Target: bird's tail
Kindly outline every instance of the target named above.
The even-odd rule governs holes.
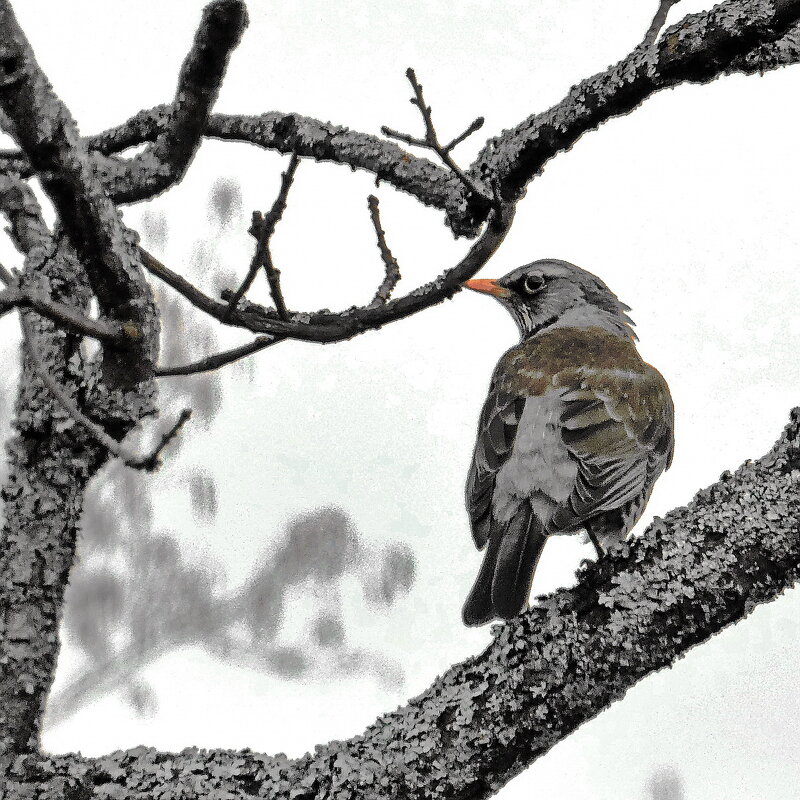
[[[547,537],[541,522],[526,502],[506,526],[500,527],[493,521],[486,553],[474,585],[463,607],[462,615],[464,623],[469,626],[482,625],[497,617],[510,619],[519,614],[526,605],[534,572]]]

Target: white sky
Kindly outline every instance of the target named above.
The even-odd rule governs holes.
[[[391,692],[364,680],[291,684],[244,669],[230,670],[197,651],[175,652],[146,671],[161,700],[158,714],[138,719],[118,697],[106,697],[45,734],[45,747],[98,754],[143,743],[174,751],[190,745],[301,753],[316,743],[357,734],[378,715],[417,693],[450,664],[482,649],[489,632],[463,629],[459,610],[480,562],[469,535],[461,494],[479,410],[495,359],[515,341],[515,327],[498,305],[460,294],[455,301],[349,343],[329,347],[289,344],[261,354],[255,383],[231,376],[222,413],[160,476],[157,522],[182,531],[198,556],[223,562],[232,584],[245,578],[256,555],[291,514],[328,502],[343,506],[372,543],[401,538],[415,551],[419,574],[412,592],[382,616],[352,601],[349,635],[403,662],[407,685]],[[563,257],[595,272],[632,308],[644,355],[668,377],[676,404],[676,457],[651,499],[646,520],[690,499],[694,491],[770,447],[798,399],[796,264],[799,256],[796,136],[800,68],[759,77],[731,77],[705,87],[684,86],[657,96],[627,118],[611,122],[556,159],[530,187],[507,241],[482,274],[491,278],[538,257]],[[657,4],[630,0],[468,0],[458,4],[417,0],[276,0],[250,3],[251,25],[234,57],[216,110],[228,112],[294,111],[377,134],[381,125],[419,131],[403,71],[415,67],[444,139],[459,132],[478,114],[486,117],[485,129],[454,152],[467,165],[485,138],[560,99],[572,84],[624,56],[643,35]],[[501,792],[503,800],[541,795],[563,800],[645,798],[651,774],[670,764],[683,774],[687,798],[787,797],[800,781],[800,714],[795,665],[800,606],[796,590],[638,686],[622,701],[575,733]],[[25,0],[14,5],[42,65],[87,134],[114,125],[138,110],[169,99],[203,5],[197,1]],[[370,299],[382,273],[364,201],[374,181],[340,167],[302,163],[274,246],[291,308],[342,307]],[[195,243],[208,237],[205,198],[218,175],[233,176],[243,184],[243,218],[215,247],[226,269],[245,271],[252,245],[246,233],[250,210],[270,205],[285,159],[241,145],[204,144],[184,183],[156,202],[171,225],[166,263],[186,272]],[[384,186],[380,189],[383,223],[409,289],[454,263],[468,244],[451,240],[440,215]],[[220,512],[215,525],[198,525],[173,491],[190,459],[213,464],[220,486]],[[534,584],[534,595],[569,582],[580,559],[592,553],[575,538],[549,542]],[[685,0],[670,14],[673,21],[705,4]],[[143,208],[126,210],[126,220],[136,228]]]

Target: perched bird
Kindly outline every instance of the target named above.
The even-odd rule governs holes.
[[[672,463],[674,407],[665,378],[638,355],[627,307],[594,274],[562,260],[545,259],[520,267],[498,280],[469,280],[466,287],[495,297],[511,314],[519,327],[521,342],[506,352],[497,364],[480,418],[473,458],[466,486],[466,503],[476,547],[487,550],[477,578],[462,610],[466,625],[479,625],[498,617],[510,619],[525,609],[535,568],[548,536],[586,531],[600,556],[610,543],[622,541],[642,514],[657,478]]]

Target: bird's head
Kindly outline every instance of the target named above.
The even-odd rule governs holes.
[[[600,278],[583,269],[564,260],[544,259],[519,267],[498,280],[476,279],[466,281],[465,287],[495,297],[514,317],[523,339],[545,328],[558,327],[583,327],[598,326],[624,337],[636,337],[631,328],[633,322],[625,313],[631,309],[619,300]]]

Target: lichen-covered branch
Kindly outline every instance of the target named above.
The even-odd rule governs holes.
[[[505,199],[519,198],[531,179],[539,173],[553,156],[570,148],[586,132],[614,117],[627,114],[655,92],[686,82],[704,83],[738,69],[756,53],[766,70],[772,67],[768,54],[774,50],[783,50],[782,63],[794,62],[798,49],[787,48],[784,40],[797,26],[800,15],[800,0],[728,0],[707,12],[690,15],[664,32],[655,48],[642,44],[615,66],[574,86],[562,101],[545,112],[531,116],[515,127],[488,141],[470,170],[481,179],[496,176]]]
[[[109,172],[107,191],[117,201],[131,202],[152,197],[180,181],[185,173],[202,139],[213,105],[217,99],[231,53],[238,44],[248,23],[246,8],[243,0],[214,0],[205,7],[191,48],[182,66],[174,99],[166,116],[159,123],[160,130],[152,145],[126,163],[125,168]]]
[[[671,663],[690,648],[748,615],[756,605],[773,599],[797,580],[800,567],[800,538],[797,534],[800,494],[800,409],[794,410],[790,424],[768,455],[723,475],[718,483],[700,492],[690,504],[656,520],[642,536],[582,571],[578,585],[540,599],[531,611],[497,629],[487,651],[453,667],[406,706],[379,718],[358,737],[316,747],[314,753],[295,760],[246,752],[186,750],[175,755],[142,748],[93,759],[76,756],[30,756],[17,762],[10,775],[9,790],[55,799],[68,789],[88,799],[112,796],[145,797],[154,789],[207,796],[214,790],[230,797],[319,800],[340,797],[486,798],[585,721],[595,716],[643,677]]]
[[[157,338],[154,323],[154,312],[148,288],[142,277],[130,236],[125,230],[117,210],[104,192],[92,169],[85,144],[80,138],[74,120],[56,95],[36,61],[31,48],[14,15],[8,0],[0,0],[0,105],[12,123],[12,133],[39,175],[44,189],[54,204],[61,224],[83,265],[103,315],[134,333],[121,343],[105,343],[103,350],[104,377],[113,387],[130,388],[151,376]]]
[[[800,0],[727,0],[708,12],[690,15],[662,35],[657,47],[642,45],[613,67],[576,85],[553,109],[532,116],[488,142],[465,175],[473,182],[498,186],[503,199],[518,199],[529,181],[558,153],[567,150],[586,132],[616,116],[626,114],[655,92],[686,82],[708,82],[731,72],[760,72],[800,62]],[[458,176],[424,158],[414,156],[387,139],[295,114],[271,112],[256,116],[211,114],[204,135],[225,140],[246,142],[287,154],[295,152],[301,157],[337,163],[364,170],[410,194],[426,205],[444,210],[454,234],[475,236],[490,211],[484,199],[469,194]],[[152,166],[138,155],[128,160],[110,157],[129,147],[158,140],[172,117],[172,105],[167,104],[140,112],[120,126],[85,140],[86,146],[95,152],[96,168],[115,202],[127,202],[152,195],[157,181]],[[24,155],[0,152],[0,173],[32,174]]]

